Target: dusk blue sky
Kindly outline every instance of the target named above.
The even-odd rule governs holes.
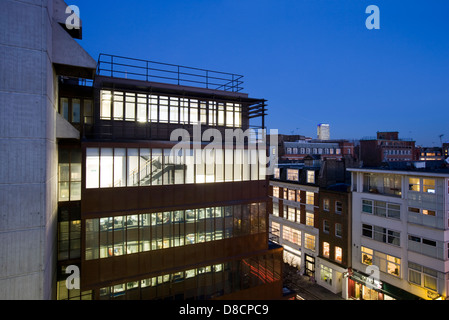
[[[440,146],[439,134],[444,134],[443,141],[449,141],[449,2],[445,0],[289,0],[197,0],[129,1],[107,0],[67,0],[67,5],[78,5],[83,23],[83,39],[79,42],[95,60],[100,53],[105,53],[234,73],[244,75],[244,92],[255,98],[268,99],[267,127],[285,134],[301,134],[315,138],[317,123],[330,123],[331,138],[359,139],[368,136],[375,136],[377,131],[399,131],[399,137],[416,139],[418,145]],[[364,12],[369,5],[377,5],[380,10],[380,30],[368,30],[364,23],[369,14]]]

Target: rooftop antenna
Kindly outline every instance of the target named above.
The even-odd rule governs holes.
[[[445,134],[440,134],[439,136],[440,140],[440,144],[442,144],[442,138],[444,135]]]

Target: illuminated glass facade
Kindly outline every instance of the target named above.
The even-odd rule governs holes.
[[[139,281],[133,281],[101,288],[99,300],[145,299],[211,299],[235,292],[251,288],[281,280],[281,273],[282,267],[279,259],[270,254],[253,257],[242,260],[238,260],[175,272],[143,279]]]
[[[235,205],[231,206],[181,210],[98,218],[86,220],[86,237],[85,260],[106,258],[154,250],[158,250],[190,245],[258,233],[265,232],[265,203],[254,203],[246,205]]]
[[[74,86],[74,81],[60,81],[59,113],[80,132],[80,139],[62,139],[59,144],[58,179],[59,206],[60,210],[58,239],[59,261],[57,293],[58,299],[69,300],[84,299],[211,299],[223,296],[230,298],[282,298],[282,247],[268,243],[268,232],[266,207],[268,198],[266,145],[254,132],[264,127],[265,100],[248,98],[247,94],[158,83],[127,81],[131,79],[96,76],[90,88]],[[65,286],[66,268],[72,265],[79,267],[81,289],[71,290]],[[191,136],[186,140],[171,139],[177,129]],[[213,134],[213,146],[207,138],[212,131],[229,141],[218,141]],[[249,125],[251,118],[262,118],[262,126]],[[203,141],[196,143],[195,133],[199,133]]]
[[[197,99],[156,94],[148,94],[129,92],[105,90],[101,90],[101,100],[100,119],[105,120],[128,121],[177,124],[189,124],[196,125],[201,123],[213,126],[222,126],[238,128],[242,126],[242,105],[239,103]]]
[[[151,148],[86,148],[86,189],[160,185],[207,183],[257,180],[266,180],[266,167],[263,161],[265,154],[265,150],[247,149],[192,149],[173,151],[173,149]]]

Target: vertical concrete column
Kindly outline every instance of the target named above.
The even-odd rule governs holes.
[[[50,299],[54,297],[56,245],[57,191],[57,152],[55,129],[56,82],[51,60],[51,46],[52,0],[1,0],[0,19],[0,115],[0,191],[0,299]]]

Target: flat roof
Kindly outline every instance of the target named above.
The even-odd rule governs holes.
[[[393,173],[405,175],[409,175],[432,176],[438,176],[449,177],[449,168],[433,169],[414,169],[416,168],[408,169],[398,169],[386,168],[376,167],[374,168],[348,168],[347,171],[354,172],[360,172],[371,173],[375,172],[382,173],[389,173],[389,174]]]

